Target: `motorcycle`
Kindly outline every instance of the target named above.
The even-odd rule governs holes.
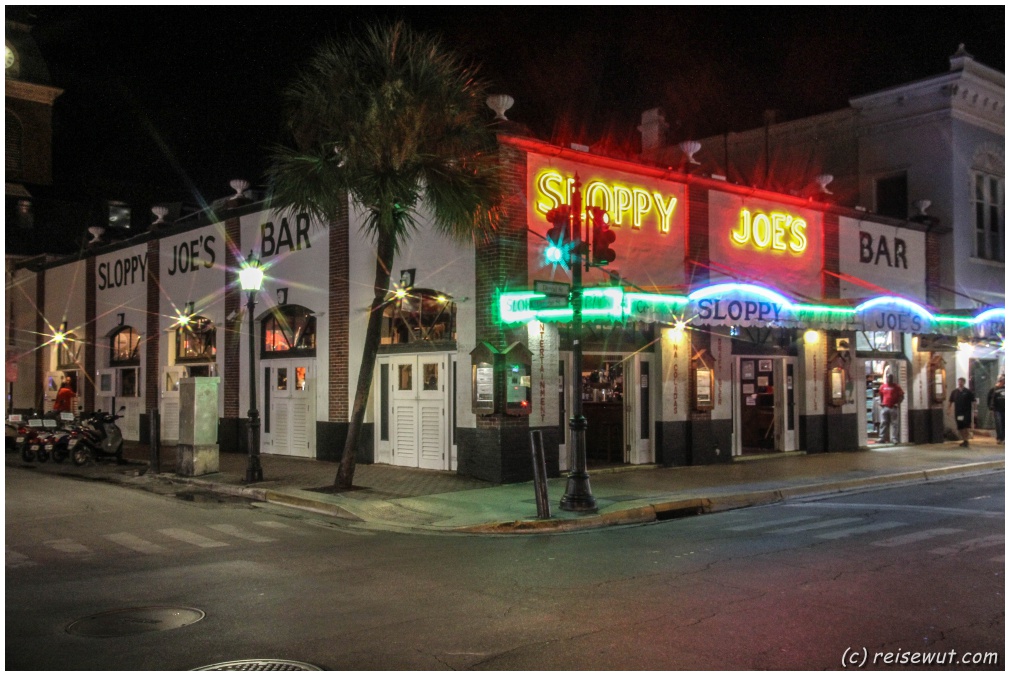
[[[97,461],[103,458],[114,458],[118,464],[123,464],[123,439],[121,431],[115,421],[123,417],[124,406],[115,414],[98,411],[82,417],[80,425],[70,432],[66,445],[70,457],[75,465],[83,465],[90,459]]]

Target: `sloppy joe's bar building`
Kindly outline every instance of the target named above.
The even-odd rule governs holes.
[[[477,246],[454,243],[421,229],[397,256],[387,305],[359,461],[455,471],[499,483],[530,479],[529,431],[543,431],[550,474],[568,469],[571,445],[567,426],[574,398],[580,396],[588,423],[587,452],[590,466],[629,464],[689,465],[784,453],[850,450],[875,443],[874,389],[891,372],[906,391],[897,429],[901,443],[937,442],[943,439],[944,408],[960,346],[986,344],[1003,359],[1004,308],[951,312],[925,306],[925,290],[940,253],[925,226],[803,199],[558,147],[521,136],[501,135],[501,159],[508,185],[503,226],[493,242]],[[242,450],[249,368],[257,368],[258,405],[263,417],[262,452],[335,460],[342,451],[372,290],[375,249],[359,228],[364,219],[353,203],[336,223],[322,224],[263,205],[231,201],[220,217],[156,230],[123,245],[95,249],[78,258],[14,271],[7,296],[17,328],[20,377],[12,389],[15,410],[51,402],[47,382],[72,373],[85,408],[127,405],[126,438],[143,438],[147,411],[160,410],[164,441],[174,440],[179,377],[220,377],[221,450]],[[573,378],[571,308],[565,293],[571,274],[567,257],[546,256],[547,211],[569,203],[577,180],[586,207],[602,207],[610,216],[617,259],[607,267],[585,271],[583,373]],[[256,364],[247,364],[247,325],[235,272],[249,250],[269,264],[256,315]]]

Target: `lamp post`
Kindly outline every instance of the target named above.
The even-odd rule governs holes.
[[[242,290],[247,292],[248,298],[246,306],[248,316],[249,332],[250,408],[248,414],[248,458],[245,483],[263,481],[263,475],[260,459],[260,420],[257,408],[255,350],[255,329],[254,310],[256,302],[256,296],[262,285],[264,274],[259,262],[250,250],[249,256],[239,272],[239,280]]]
[[[585,434],[588,426],[582,407],[582,302],[583,298],[582,273],[583,256],[588,256],[582,232],[582,206],[581,183],[576,174],[570,219],[570,238],[574,245],[571,250],[573,256],[571,302],[573,310],[573,390],[572,415],[569,424],[574,451],[573,465],[568,476],[565,493],[559,506],[565,511],[592,512],[597,510],[596,501],[592,494],[587,470]]]

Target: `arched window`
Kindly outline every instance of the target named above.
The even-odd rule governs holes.
[[[214,361],[216,357],[216,327],[210,320],[202,316],[189,317],[187,322],[179,326],[175,331],[176,349],[176,363],[182,363],[203,362]]]
[[[431,289],[412,289],[405,294],[399,293],[390,296],[383,312],[382,337],[382,344],[402,344],[406,343],[456,340],[456,305],[449,296]]]
[[[114,366],[127,365],[139,365],[140,360],[139,355],[139,349],[140,337],[131,326],[123,326],[110,336],[110,347],[111,351],[110,360],[110,365]]]
[[[58,345],[57,354],[57,368],[61,370],[81,368],[81,352],[83,344],[79,341],[74,333],[67,333]]]
[[[314,357],[316,349],[316,318],[309,309],[296,305],[288,305],[275,308],[270,316],[263,321],[261,331],[263,357]]]

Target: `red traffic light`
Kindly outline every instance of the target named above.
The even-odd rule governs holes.
[[[616,259],[616,252],[609,247],[616,239],[616,234],[609,228],[609,216],[606,211],[599,207],[589,207],[589,213],[592,223],[592,265],[608,265]]]

